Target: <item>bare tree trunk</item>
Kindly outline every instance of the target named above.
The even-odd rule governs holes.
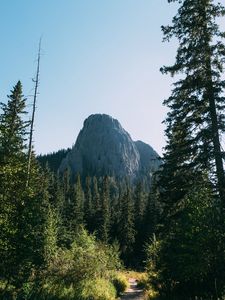
[[[37,67],[35,80],[34,78],[33,81],[35,84],[35,88],[33,101],[33,105],[31,122],[29,138],[28,155],[27,175],[27,180],[26,184],[27,188],[29,186],[30,176],[31,165],[32,149],[33,138],[34,124],[35,113],[36,107],[36,103],[38,92],[39,81],[40,65],[41,47],[41,39],[40,37],[39,45],[37,63]]]

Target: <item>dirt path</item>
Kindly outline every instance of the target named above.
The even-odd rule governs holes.
[[[138,288],[137,285],[137,280],[134,278],[129,278],[129,282],[130,286],[120,299],[123,300],[142,300],[143,298],[143,290]]]

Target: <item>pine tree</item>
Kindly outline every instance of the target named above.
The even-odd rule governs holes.
[[[133,252],[133,248],[135,241],[135,237],[136,231],[135,233],[134,214],[134,205],[132,197],[132,195],[130,187],[128,183],[126,183],[126,186],[124,192],[120,197],[121,197],[120,204],[121,202],[121,207],[118,226],[119,228],[118,236],[118,240],[120,244],[121,256],[124,261],[127,265],[131,264],[131,260]]]
[[[145,215],[146,203],[146,199],[144,191],[144,187],[142,182],[139,182],[136,186],[134,193],[134,201],[135,217],[135,221],[136,227],[138,227],[143,223],[144,213]]]
[[[18,235],[18,215],[23,208],[23,200],[25,187],[26,167],[26,153],[25,155],[26,145],[25,143],[28,124],[23,118],[26,113],[25,108],[25,100],[22,94],[22,85],[20,80],[13,89],[10,96],[9,95],[7,104],[1,103],[2,113],[0,116],[0,221],[0,253],[1,259],[0,270],[1,276],[9,281],[14,277],[17,246],[15,241]]]
[[[145,235],[146,230],[144,222],[144,220],[146,209],[146,195],[144,191],[144,189],[143,182],[138,182],[135,188],[134,193],[134,209],[135,225],[136,235],[134,249],[134,255],[136,259],[136,263],[140,266],[142,264],[143,260],[143,253],[144,255],[143,247],[146,236]]]
[[[72,240],[79,229],[81,227],[80,226],[84,224],[84,194],[81,183],[80,176],[79,174],[76,179],[76,181],[71,190],[71,196],[69,200],[68,207],[67,215],[66,217],[68,221],[69,229],[68,227],[71,237]]]
[[[154,256],[158,262],[156,270],[161,278],[157,284],[162,284],[163,290],[183,299],[199,296],[205,298],[213,296],[217,299],[217,292],[223,290],[215,282],[222,282],[224,277],[224,270],[220,269],[220,279],[212,278],[218,274],[216,270],[219,266],[216,257],[221,257],[220,265],[225,258],[221,254],[223,248],[224,236],[222,228],[223,220],[223,215],[218,213],[220,207],[225,205],[225,184],[220,137],[225,130],[224,119],[225,99],[222,94],[225,83],[221,78],[224,60],[225,47],[222,43],[225,34],[220,32],[214,19],[225,14],[225,9],[219,4],[214,4],[212,0],[169,0],[168,2],[179,2],[180,6],[171,26],[162,27],[165,40],[169,40],[173,37],[177,37],[179,44],[175,64],[171,66],[162,68],[162,73],[169,73],[173,76],[179,74],[179,80],[175,83],[171,96],[163,102],[170,109],[165,122],[167,126],[166,130],[167,142],[163,164],[159,174],[158,186],[160,194],[160,199],[164,207],[164,214],[161,220],[163,224],[159,237],[158,249]],[[215,235],[220,247],[214,247]],[[194,262],[197,257],[198,263]]]
[[[174,88],[171,96],[163,103],[171,109],[166,120],[167,128],[166,132],[168,139],[168,143],[166,150],[164,169],[167,169],[168,180],[173,181],[173,175],[179,179],[179,172],[183,173],[184,179],[173,187],[178,186],[178,193],[185,194],[186,187],[190,185],[185,181],[188,181],[188,168],[197,173],[206,171],[210,172],[212,179],[216,181],[217,190],[220,196],[221,201],[225,206],[225,182],[220,141],[220,136],[224,131],[224,117],[225,99],[222,95],[225,83],[221,78],[223,70],[225,47],[222,43],[225,34],[219,31],[215,18],[225,15],[225,9],[219,4],[214,4],[212,0],[185,0],[179,1],[181,4],[177,14],[174,18],[171,26],[162,27],[164,35],[164,40],[169,40],[174,36],[178,39],[179,43],[175,65],[162,68],[162,73],[169,73],[173,76],[177,74],[181,74],[181,78],[174,84]],[[174,171],[168,169],[170,164],[172,168],[176,158],[180,163]]]
[[[109,180],[107,176],[105,176],[103,180],[102,191],[100,199],[101,199],[99,215],[98,214],[99,221],[98,219],[98,224],[97,235],[99,239],[106,243],[107,243],[109,239],[110,221],[109,203],[110,199],[109,188]]]
[[[100,208],[101,210],[100,203],[100,195],[99,190],[98,181],[96,177],[93,177],[93,230],[97,230],[99,226],[100,220],[99,222],[100,214]]]
[[[85,181],[85,195],[84,212],[85,222],[88,230],[90,231],[88,232],[93,232],[93,208],[92,197],[91,182],[91,178],[88,176]]]
[[[224,289],[224,254],[221,240],[218,220],[219,214],[217,205],[213,199],[212,185],[208,180],[207,175],[202,178],[198,178],[190,191],[185,196],[182,203],[182,208],[179,212],[179,216],[171,220],[171,224],[166,236],[158,240],[158,248],[151,254],[149,263],[153,263],[154,269],[150,268],[150,272],[157,271],[157,276],[153,280],[157,285],[161,294],[165,295],[169,298],[187,299],[194,298],[211,299],[209,298],[217,299],[221,297]]]
[[[7,104],[1,103],[2,114],[0,116],[0,176],[1,183],[0,186],[0,193],[4,199],[5,191],[12,190],[10,191],[16,190],[17,186],[21,184],[17,181],[20,180],[23,185],[24,171],[23,165],[26,159],[25,152],[26,146],[25,142],[27,137],[27,130],[29,123],[24,120],[24,116],[26,113],[25,109],[25,105],[26,99],[23,98],[22,91],[22,85],[20,81],[19,81],[11,92],[11,95],[7,97],[9,99]],[[15,180],[12,178],[15,177]]]
[[[40,271],[46,263],[44,255],[44,250],[46,243],[44,235],[46,220],[46,197],[45,191],[42,187],[43,182],[41,173],[38,167],[33,152],[31,157],[32,161],[32,167],[30,170],[30,186],[26,187],[27,175],[27,158],[26,149],[27,126],[30,124],[23,119],[25,112],[25,100],[22,95],[22,86],[19,81],[12,91],[7,104],[1,104],[3,112],[0,116],[0,150],[1,154],[0,169],[1,174],[0,207],[0,251],[1,259],[0,268],[1,278],[15,288],[15,292],[18,296],[22,293],[23,285],[31,279],[31,275]]]

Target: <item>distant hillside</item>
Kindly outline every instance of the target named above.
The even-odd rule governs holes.
[[[57,172],[63,159],[64,159],[71,150],[70,148],[66,149],[62,149],[55,152],[50,153],[43,155],[41,155],[37,156],[38,161],[42,167],[45,167],[48,163],[48,167],[54,172]]]

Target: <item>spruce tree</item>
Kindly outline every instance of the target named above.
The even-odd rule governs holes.
[[[3,113],[0,116],[0,150],[1,154],[0,163],[1,180],[0,189],[0,251],[1,260],[0,267],[1,278],[13,287],[16,295],[21,295],[24,285],[32,279],[32,275],[36,274],[46,265],[46,261],[44,251],[46,245],[45,232],[47,218],[46,217],[46,201],[48,201],[48,193],[45,193],[42,176],[32,152],[32,167],[30,170],[30,186],[26,187],[27,165],[26,143],[28,122],[24,120],[25,110],[25,100],[22,94],[22,86],[19,81],[12,91],[7,104],[1,104]]]
[[[69,221],[69,227],[70,233],[72,238],[74,238],[75,233],[76,234],[80,227],[84,222],[84,194],[81,183],[80,176],[79,174],[76,179],[76,181],[71,191],[71,197],[69,200],[69,208],[67,217]]]
[[[136,227],[140,227],[143,222],[144,214],[145,214],[146,204],[146,197],[144,191],[144,187],[142,182],[139,182],[136,186],[134,193],[134,200],[135,218],[135,223]]]
[[[156,270],[163,291],[183,299],[200,296],[204,298],[211,297],[217,298],[217,292],[222,291],[223,287],[217,286],[217,282],[222,282],[224,277],[224,270],[218,266],[224,261],[223,250],[224,236],[222,227],[223,221],[223,215],[219,213],[221,205],[225,206],[225,183],[220,138],[224,130],[224,116],[225,100],[223,93],[225,83],[221,78],[224,63],[225,47],[222,43],[224,36],[220,31],[215,19],[225,14],[225,10],[220,4],[216,4],[211,0],[171,0],[167,2],[179,2],[180,6],[171,26],[162,27],[165,41],[175,36],[178,40],[179,44],[174,65],[162,68],[162,73],[169,73],[173,76],[179,74],[179,79],[174,85],[171,96],[163,103],[170,108],[165,122],[167,126],[166,130],[167,142],[162,168],[159,173],[158,185],[160,196],[160,200],[163,204],[164,214],[161,220],[162,224],[160,236],[157,231],[158,247],[158,252],[154,254],[158,262]],[[220,279],[213,277],[218,275],[216,268],[220,269]],[[215,236],[220,247],[214,247]],[[218,256],[221,260],[219,265],[217,261]],[[198,264],[194,261],[198,258]]]
[[[176,218],[172,218],[169,228],[164,236],[159,239],[157,234],[156,236],[157,244],[156,248],[149,257],[148,265],[151,264],[150,273],[151,282],[155,284],[161,295],[165,294],[166,298],[183,299],[197,298],[201,299],[220,299],[224,290],[224,247],[221,240],[218,220],[219,216],[217,205],[213,199],[213,193],[212,186],[207,177],[197,178],[190,191],[185,196],[182,203],[182,208]],[[151,243],[151,252],[155,243]],[[151,277],[156,272],[155,278]]]
[[[179,42],[175,64],[171,66],[162,68],[162,73],[170,73],[172,76],[180,74],[180,79],[174,84],[174,88],[170,97],[163,103],[170,108],[166,121],[167,129],[166,131],[168,142],[166,149],[164,169],[167,170],[168,181],[172,183],[175,175],[178,179],[178,184],[174,183],[174,188],[179,189],[178,193],[185,194],[185,188],[191,185],[187,183],[190,169],[195,172],[201,172],[207,171],[211,174],[211,179],[216,182],[216,190],[219,194],[221,202],[225,206],[225,184],[220,137],[224,130],[224,117],[225,99],[222,95],[225,83],[221,78],[223,70],[225,47],[222,42],[224,35],[216,24],[215,19],[225,14],[224,7],[219,4],[214,4],[213,0],[201,0],[197,1],[193,0],[173,1],[169,0],[168,2],[179,2],[180,6],[177,14],[173,19],[171,26],[163,26],[164,40],[169,40],[173,37],[177,38]],[[175,170],[169,169],[169,166],[173,167],[176,158],[178,161],[178,166]],[[184,177],[182,181],[179,174],[180,170]]]
[[[135,225],[136,235],[134,249],[135,259],[136,257],[136,262],[138,265],[142,264],[144,251],[143,250],[144,241],[146,237],[145,234],[146,229],[145,227],[144,220],[146,208],[146,195],[144,191],[143,182],[138,182],[135,188],[134,193],[134,209]]]
[[[22,83],[19,81],[12,90],[7,103],[1,103],[2,112],[0,116],[0,221],[0,254],[1,258],[0,271],[2,278],[12,282],[15,274],[15,263],[17,260],[17,255],[18,245],[16,242],[19,231],[18,224],[20,212],[24,210],[24,205],[23,200],[24,196],[26,171],[26,156],[25,152],[26,148],[26,136],[28,124],[24,119],[25,111],[25,100],[22,94]]]
[[[92,197],[91,182],[91,178],[88,176],[85,181],[85,195],[84,212],[85,222],[88,230],[90,231],[88,232],[93,232],[93,208]]]
[[[93,230],[97,230],[99,226],[100,222],[100,220],[99,222],[101,210],[100,203],[100,195],[99,190],[98,181],[96,177],[93,177]]]
[[[103,177],[102,191],[100,199],[101,199],[100,205],[100,209],[98,217],[99,218],[98,223],[97,235],[99,239],[106,243],[107,243],[109,239],[110,221],[109,203],[110,199],[109,186],[109,180],[107,176]]]
[[[126,265],[130,265],[132,263],[131,261],[133,253],[133,248],[135,241],[135,233],[136,235],[135,229],[134,208],[134,204],[133,202],[131,189],[128,183],[126,183],[126,185],[125,189],[121,195],[120,196],[121,200],[120,201],[121,208],[120,211],[118,229],[118,240],[120,244],[121,256],[124,261]]]

